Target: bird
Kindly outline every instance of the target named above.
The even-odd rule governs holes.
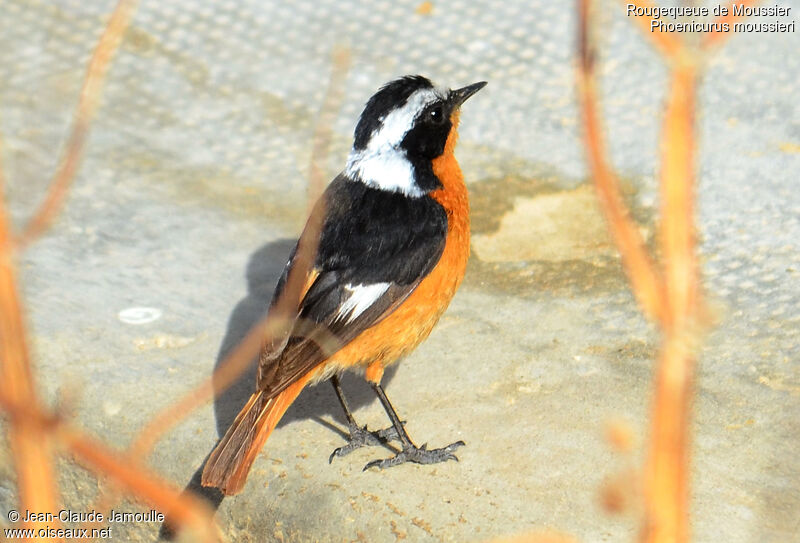
[[[278,281],[269,311],[274,311],[292,273],[301,274],[302,290],[290,309],[291,321],[283,338],[265,341],[259,356],[256,389],[205,462],[201,485],[219,488],[225,495],[238,495],[261,448],[289,406],[306,386],[329,380],[344,411],[349,429],[348,444],[333,451],[329,461],[367,445],[380,445],[396,439],[402,447],[393,457],[372,461],[363,468],[387,468],[408,462],[427,464],[459,459],[452,452],[465,444],[462,440],[436,450],[414,444],[381,385],[384,369],[416,348],[431,332],[452,299],[465,274],[470,248],[469,200],[463,175],[454,154],[462,103],[486,85],[485,80],[455,90],[439,87],[421,75],[407,75],[386,83],[367,102],[355,128],[353,144],[344,170],[331,181],[318,201]],[[388,415],[391,427],[375,432],[357,424],[349,408],[338,377],[345,370],[361,370]],[[317,250],[303,266],[302,246],[314,246]]]

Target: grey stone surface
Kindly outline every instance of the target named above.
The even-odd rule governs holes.
[[[263,449],[242,495],[220,503],[218,521],[232,541],[382,541],[409,540],[478,541],[537,528],[557,528],[587,541],[627,541],[636,533],[634,516],[607,517],[597,503],[602,481],[640,461],[612,453],[602,437],[605,423],[622,418],[645,440],[652,364],[659,338],[638,312],[587,189],[574,91],[572,3],[436,1],[430,16],[416,13],[417,3],[143,1],[114,65],[80,173],[59,222],[19,261],[40,385],[51,402],[66,390],[77,394],[76,421],[115,446],[124,447],[152,415],[204,379],[262,311],[291,244],[304,220],[311,136],[331,71],[330,50],[341,43],[354,52],[326,169],[331,177],[342,167],[359,110],[376,87],[402,73],[422,73],[450,87],[487,79],[491,84],[464,107],[459,155],[473,198],[474,253],[465,284],[431,338],[386,377],[388,391],[416,441],[438,446],[463,438],[458,463],[361,472],[363,464],[390,451],[364,449],[328,465],[329,451],[342,444],[343,420],[327,385],[305,391]],[[738,34],[710,60],[701,92],[698,209],[704,284],[717,321],[700,352],[694,426],[692,528],[696,541],[800,541],[800,285],[800,131],[798,34]],[[0,120],[8,199],[18,224],[37,205],[54,167],[90,51],[113,2],[7,0],[0,5]],[[612,156],[644,231],[652,238],[657,210],[657,139],[667,71],[617,6],[605,16],[603,82]],[[249,392],[252,374],[212,404],[198,411],[160,442],[150,459],[152,467],[181,486],[188,483]],[[65,462],[60,484],[66,505],[81,511],[93,502],[97,486],[88,474]],[[344,380],[363,422],[383,427],[386,417],[356,376]],[[118,313],[132,307],[156,307],[162,316],[149,324],[125,324]],[[117,540],[153,540],[158,525],[117,526]],[[8,455],[3,453],[0,501],[3,511],[15,503]]]

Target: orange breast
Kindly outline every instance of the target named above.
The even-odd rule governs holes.
[[[470,242],[468,197],[462,173],[453,153],[457,137],[457,112],[453,117],[453,127],[447,141],[444,154],[433,161],[434,171],[444,188],[432,192],[431,196],[445,208],[448,220],[447,240],[440,260],[435,268],[419,285],[400,307],[378,324],[366,330],[331,358],[325,372],[355,365],[368,365],[375,362],[368,376],[379,379],[383,367],[395,361],[412,350],[427,337],[449,304],[464,276],[469,255]]]

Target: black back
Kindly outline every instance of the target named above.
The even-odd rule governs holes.
[[[258,387],[276,395],[297,378],[330,356],[319,344],[320,335],[335,337],[344,346],[366,329],[379,322],[405,300],[437,264],[444,249],[447,232],[447,216],[442,206],[428,195],[418,198],[410,198],[397,193],[380,190],[340,175],[328,187],[323,197],[326,208],[315,265],[318,275],[299,304],[296,328],[277,351],[262,353]],[[338,311],[349,294],[347,286],[369,285],[376,283],[390,283],[386,291],[355,319],[342,318]],[[294,260],[294,252],[277,285],[273,303],[281,295]]]

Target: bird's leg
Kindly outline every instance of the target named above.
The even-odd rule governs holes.
[[[393,440],[400,440],[395,426],[376,431],[369,431],[366,426],[360,428],[354,418],[350,410],[344,395],[337,375],[333,375],[330,380],[346,416],[350,435],[347,444],[334,450],[329,457],[329,464],[336,457],[344,456],[355,450],[364,446],[375,446],[384,445]]]
[[[461,440],[439,449],[427,450],[427,443],[420,447],[414,445],[380,384],[375,382],[370,382],[391,421],[402,444],[402,450],[392,458],[370,462],[363,468],[366,470],[372,467],[387,468],[407,462],[412,462],[422,464],[429,464],[459,459],[452,453],[456,449],[466,444]]]

